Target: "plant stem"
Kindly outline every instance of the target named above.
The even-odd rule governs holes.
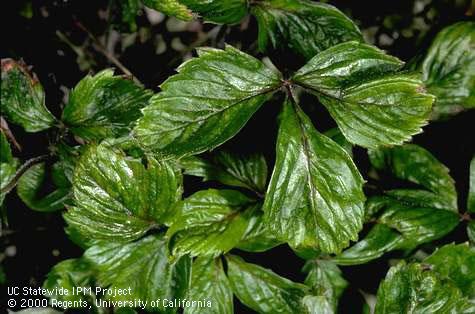
[[[0,191],[0,193],[5,194],[9,193],[17,184],[21,176],[29,169],[33,166],[46,160],[46,159],[50,156],[45,154],[37,157],[32,158],[26,161],[17,171],[14,176],[7,185],[4,186]]]

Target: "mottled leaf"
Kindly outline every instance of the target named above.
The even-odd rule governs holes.
[[[338,302],[341,295],[348,285],[348,282],[344,279],[340,270],[336,264],[332,261],[320,260],[312,260],[306,262],[303,270],[308,273],[304,283],[308,286],[311,287],[313,294],[319,298],[323,297],[326,302],[319,299],[312,300],[308,299],[303,303],[312,302],[310,303],[316,302],[325,309],[325,304],[328,303],[330,310],[328,313],[337,313]],[[320,306],[314,307],[318,311]],[[321,311],[316,313],[324,313],[326,312],[319,310]]]
[[[407,180],[420,185],[432,192],[440,201],[441,207],[445,199],[445,209],[451,210],[457,213],[457,194],[454,181],[449,174],[449,169],[440,162],[429,152],[425,149],[419,146],[411,144],[404,144],[406,145],[387,148],[382,148],[375,150],[369,152],[370,160],[372,164],[376,169],[390,171],[397,179]],[[412,195],[407,191],[403,196],[401,192],[394,192],[400,198],[405,197],[416,200],[420,196],[423,200],[431,196],[423,196],[420,192]]]
[[[248,227],[250,217],[257,208],[258,204],[253,200],[237,191],[229,190],[218,190],[211,189],[202,191],[196,193],[184,200],[175,208],[178,212],[171,226],[167,232],[167,236],[171,239],[169,244],[171,252],[175,255],[180,255],[189,253],[193,256],[206,255],[214,257],[227,252],[236,246],[243,237]]]
[[[239,155],[224,151],[219,151],[209,159],[202,158],[195,156],[186,157],[179,160],[179,164],[184,170],[184,174],[195,176],[202,177],[204,181],[208,181],[212,180],[220,182],[226,185],[242,187],[261,193],[265,192],[267,177],[267,165],[264,156],[260,154],[246,155]]]
[[[396,266],[392,267],[378,289],[375,314],[410,313],[469,313],[470,305],[467,299],[463,297],[462,292],[450,281],[441,279],[436,272],[431,271],[421,264],[412,264],[406,265],[403,261]]]
[[[351,40],[362,40],[362,36],[355,24],[339,10],[332,6],[324,3],[302,0],[267,0],[253,3],[251,7],[251,12],[257,19],[259,28],[258,39],[259,48],[263,51],[270,49],[280,50],[284,51],[290,49],[307,60],[311,58],[319,52],[337,44]]]
[[[302,300],[303,297],[310,292],[310,288],[302,284],[296,283],[280,276],[269,270],[254,264],[247,263],[237,256],[227,256],[228,272],[228,276],[234,293],[243,304],[260,313],[305,313],[304,306]]]
[[[434,107],[434,111],[435,117],[457,113],[464,109],[475,108],[475,22],[469,22],[467,21],[454,24],[443,29],[435,38],[418,68],[423,74],[423,79],[427,86],[428,91],[437,97]]]
[[[421,127],[427,123],[434,97],[424,92],[424,86],[417,73],[397,73],[403,64],[399,59],[384,54],[381,50],[371,46],[353,41],[334,46],[318,54],[313,58],[293,76],[292,81],[314,93],[330,113],[349,142],[368,148],[375,148],[382,145],[399,144],[410,139],[412,135],[421,132]]]
[[[17,62],[11,59],[1,59],[1,88],[2,110],[2,115],[5,115],[8,120],[23,127],[28,132],[38,132],[49,128],[55,124],[56,120],[54,116],[49,112],[45,105],[45,94],[42,86],[35,74],[30,72],[29,68],[22,62]]]
[[[71,185],[61,173],[62,170],[58,168],[57,164],[53,165],[53,172],[52,176],[55,186],[55,190],[44,196],[40,194],[46,179],[46,167],[45,163],[39,163],[28,169],[20,178],[17,185],[17,193],[21,200],[30,208],[37,211],[48,212],[59,210],[64,208],[65,203],[70,199],[71,189]]]
[[[129,301],[134,299],[147,301],[147,309],[169,313],[176,311],[172,308],[163,308],[163,302],[157,302],[158,307],[151,307],[151,301],[167,299],[171,300],[185,297],[185,291],[189,284],[188,275],[191,264],[189,257],[184,257],[174,262],[170,261],[167,256],[166,241],[158,235],[151,235],[137,241],[126,244],[110,242],[104,242],[88,249],[85,253],[84,258],[91,263],[97,271],[97,281],[98,285],[105,288],[130,289],[131,294],[123,295],[106,295],[102,298],[110,300],[117,300]]]
[[[258,60],[228,45],[225,50],[221,50],[210,48],[202,48],[198,50],[199,57],[187,61],[178,68],[179,73],[168,78],[161,86],[162,91],[154,96],[150,101],[150,105],[143,109],[143,116],[138,122],[134,131],[137,138],[142,145],[161,154],[180,156],[200,153],[220,145],[231,138],[242,128],[255,112],[270,96],[281,85],[279,75],[268,68]]]
[[[114,76],[113,70],[109,69],[100,72],[93,76],[88,75],[81,80],[71,92],[69,96],[69,100],[63,112],[62,119],[75,135],[87,140],[99,140],[108,137],[115,137],[127,134],[130,130],[132,125],[141,115],[140,109],[144,107],[152,95],[151,91],[144,89],[136,84],[130,79],[119,76]]]
[[[438,249],[430,256],[424,260],[424,264],[428,264],[431,265],[431,269],[436,272],[442,277],[451,279],[455,285],[459,288],[464,295],[471,299],[475,300],[475,248],[466,244],[449,244]]]
[[[210,308],[191,307],[185,308],[184,314],[195,314],[199,313],[214,314],[230,314],[234,313],[233,306],[233,293],[229,281],[224,272],[221,260],[218,258],[216,259],[204,257],[199,257],[193,262],[192,269],[191,285],[187,295],[188,300],[208,300],[212,303]]]
[[[148,158],[146,168],[140,159],[129,158],[119,151],[114,150],[103,145],[90,147],[81,157],[77,165],[74,177],[73,190],[75,206],[68,209],[64,216],[67,222],[87,238],[98,239],[106,239],[120,241],[127,241],[139,238],[152,228],[169,221],[173,212],[173,208],[181,196],[181,177],[169,163]]]
[[[276,162],[265,200],[264,209],[269,227],[279,239],[289,243],[292,247],[301,249],[310,248],[330,253],[338,252],[349,244],[349,240],[356,240],[358,233],[362,227],[364,212],[364,195],[362,191],[363,180],[356,167],[348,154],[337,144],[327,137],[317,132],[309,119],[298,106],[287,100],[284,104],[277,142],[277,150]]]

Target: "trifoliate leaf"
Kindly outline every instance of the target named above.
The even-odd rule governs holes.
[[[339,43],[354,40],[362,40],[362,36],[355,24],[339,10],[332,6],[327,4],[303,0],[268,0],[264,1],[255,2],[251,9],[252,14],[257,18],[259,28],[258,41],[259,47],[263,52],[267,49],[283,50],[290,49],[307,60],[311,58],[319,52]]]
[[[247,13],[247,0],[179,0],[179,2],[185,5],[194,12],[198,13],[200,15],[207,21],[222,24],[234,24],[240,22],[244,18]]]
[[[21,200],[30,208],[37,211],[45,212],[49,212],[63,209],[65,204],[70,198],[71,190],[71,186],[66,178],[60,178],[62,169],[58,169],[57,163],[53,167],[53,180],[56,186],[55,190],[45,196],[41,196],[40,193],[46,177],[46,167],[45,163],[39,163],[28,169],[20,178],[17,185],[17,193]]]
[[[380,257],[385,253],[397,248],[399,244],[403,242],[404,240],[403,236],[397,231],[383,224],[376,224],[364,238],[334,258],[335,262],[340,265],[354,265],[363,264]]]
[[[277,240],[273,232],[269,230],[268,226],[265,222],[263,218],[263,212],[260,210],[255,210],[249,220],[248,227],[243,237],[239,243],[237,247],[242,250],[250,252],[261,252],[266,251],[282,243]]]
[[[150,101],[150,105],[143,109],[143,116],[138,122],[134,130],[136,137],[143,146],[164,155],[171,155],[180,156],[200,153],[218,146],[231,138],[242,128],[255,112],[270,96],[281,85],[279,75],[268,68],[258,60],[228,45],[225,50],[221,50],[210,48],[202,48],[198,49],[199,57],[187,61],[178,68],[179,73],[167,79],[161,86],[162,91],[154,96]]]
[[[46,295],[49,299],[53,299],[63,301],[76,301],[81,300],[88,301],[92,301],[90,293],[82,294],[75,293],[75,289],[78,287],[83,287],[85,288],[94,286],[94,278],[95,272],[90,263],[86,260],[82,258],[72,259],[65,260],[55,265],[48,274],[47,278],[43,284],[43,288],[46,289],[54,293]],[[58,289],[63,288],[67,290],[68,294],[56,294],[55,291],[58,291],[54,288]]]
[[[349,244],[349,240],[356,240],[358,233],[362,227],[364,212],[364,195],[362,191],[363,180],[352,160],[346,152],[337,144],[327,137],[317,132],[309,119],[298,106],[287,100],[284,104],[277,142],[277,149],[276,162],[264,204],[265,218],[270,228],[279,239],[289,243],[292,247],[300,249],[310,248],[329,253],[338,252]]]
[[[303,269],[308,274],[305,280],[305,284],[312,288],[313,294],[319,298],[322,297],[327,301],[323,303],[320,299],[316,304],[324,304],[328,303],[331,310],[329,313],[337,313],[338,302],[341,295],[348,285],[348,282],[343,278],[340,270],[336,264],[332,261],[320,260],[312,260],[307,261]],[[312,301],[307,299],[306,303]],[[319,313],[324,313],[326,312],[320,311]],[[313,308],[318,309],[318,306]],[[313,302],[318,300],[313,300]]]
[[[464,295],[471,299],[475,300],[475,248],[466,244],[452,244],[446,245],[437,250],[430,256],[424,260],[424,264],[428,264],[431,265],[431,270],[435,271],[443,278],[450,278],[456,286],[461,290]]]
[[[186,297],[190,300],[209,300],[211,303],[211,307],[191,307],[185,308],[184,314],[196,314],[200,313],[213,314],[233,314],[233,293],[229,281],[224,272],[221,260],[218,258],[216,259],[204,257],[199,257],[192,263],[192,274],[190,288]]]
[[[194,156],[186,157],[179,160],[179,164],[184,170],[184,174],[201,177],[206,181],[214,180],[227,185],[247,188],[256,192],[261,193],[265,192],[267,177],[267,165],[264,156],[260,154],[246,155],[238,155],[225,151],[220,151],[212,156],[210,160]]]
[[[302,301],[303,297],[310,292],[310,288],[302,284],[296,283],[280,276],[269,270],[254,264],[247,263],[239,257],[235,256],[226,256],[228,267],[228,277],[235,295],[243,304],[260,313],[305,313],[304,306]]]
[[[146,168],[140,160],[127,157],[122,153],[102,145],[90,147],[82,156],[77,165],[74,177],[73,190],[75,206],[68,209],[64,216],[67,222],[87,238],[98,239],[106,239],[120,241],[127,241],[139,238],[152,228],[169,221],[173,212],[173,208],[181,196],[181,177],[169,163],[148,158]]]
[[[3,190],[10,182],[14,178],[19,162],[16,158],[13,157],[8,141],[4,133],[0,129],[0,190]],[[0,206],[1,206],[6,195],[4,192],[0,192]]]
[[[469,182],[469,189],[467,203],[467,208],[468,212],[475,213],[475,156],[474,156],[471,161],[470,165]]]
[[[172,225],[168,230],[167,235],[170,239],[170,249],[174,255],[180,255],[189,253],[193,256],[207,255],[215,257],[227,252],[236,246],[243,237],[248,227],[250,218],[259,205],[253,200],[247,197],[238,191],[228,190],[220,190],[208,189],[210,190],[201,191],[194,194],[181,202],[177,207],[178,212]]]
[[[469,22],[468,21],[454,24],[443,29],[435,38],[418,68],[423,74],[423,80],[427,86],[428,91],[437,97],[434,107],[434,113],[435,117],[448,115],[457,113],[464,109],[475,108],[475,22]]]
[[[183,1],[177,0],[142,0],[146,6],[161,12],[167,15],[175,17],[181,20],[188,21],[192,19],[193,15],[191,11],[185,5],[181,3]]]
[[[387,148],[382,148],[369,152],[370,160],[373,166],[379,170],[389,170],[397,179],[407,180],[420,185],[432,192],[439,199],[441,203],[445,200],[445,209],[457,212],[457,194],[454,181],[449,174],[449,169],[440,162],[429,152],[425,149],[419,146],[411,144],[404,144],[406,145]],[[420,192],[412,195],[408,192],[403,193],[399,192],[394,193],[402,199],[404,193],[407,198],[415,201],[419,197],[425,201],[431,196],[423,196]]]
[[[130,293],[119,295],[105,295],[101,297],[108,300],[132,301],[137,300],[147,301],[147,309],[169,313],[177,309],[163,307],[163,302],[155,302],[158,307],[152,308],[151,300],[166,299],[171,300],[185,297],[185,292],[189,284],[189,269],[191,262],[188,257],[184,257],[172,263],[167,256],[166,241],[158,235],[151,235],[137,241],[125,244],[110,242],[104,242],[88,249],[83,257],[92,264],[97,272],[97,284],[104,288],[130,289]]]
[[[141,115],[140,109],[144,107],[152,95],[151,91],[145,89],[135,84],[132,80],[119,76],[114,76],[113,70],[107,69],[93,76],[89,75],[82,79],[70,93],[68,103],[63,111],[62,120],[71,130],[76,135],[87,140],[98,140],[109,137],[117,137],[128,133],[131,128],[131,124],[137,120]]]
[[[469,313],[467,310],[471,308],[469,303],[462,293],[451,281],[440,278],[437,273],[427,268],[422,264],[412,264],[406,265],[403,261],[396,266],[392,267],[378,289],[375,313],[380,314],[405,313]]]
[[[404,64],[396,58],[387,55],[377,48],[357,42],[347,42],[332,47],[318,54],[313,58],[293,76],[292,81],[314,93],[328,110],[349,142],[368,148],[375,148],[382,145],[400,144],[410,139],[412,135],[421,132],[421,127],[427,123],[434,97],[426,93],[422,82],[417,74],[395,72]]]
[[[28,132],[38,132],[49,128],[55,124],[56,119],[45,106],[45,94],[42,86],[35,74],[30,72],[27,66],[22,62],[17,62],[11,59],[1,59],[1,85],[2,115],[6,116],[8,120],[23,127]]]

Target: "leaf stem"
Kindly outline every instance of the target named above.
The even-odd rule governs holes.
[[[21,176],[29,169],[33,166],[46,160],[46,159],[50,156],[46,154],[44,155],[38,156],[30,159],[25,162],[17,171],[14,176],[10,181],[10,182],[3,187],[0,191],[1,194],[6,194],[10,192],[17,184]]]

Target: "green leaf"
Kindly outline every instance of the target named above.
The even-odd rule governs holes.
[[[56,120],[54,116],[49,112],[45,105],[45,94],[42,86],[35,74],[30,72],[29,68],[22,62],[17,62],[11,59],[1,59],[1,85],[2,115],[6,116],[8,120],[23,127],[28,132],[38,132],[49,128],[55,124]]]
[[[404,240],[403,236],[395,230],[383,224],[376,224],[363,239],[358,242],[348,249],[344,251],[333,259],[338,265],[354,265],[363,264],[380,257],[385,253],[397,248],[399,244],[403,242]]]
[[[191,11],[185,5],[181,3],[183,1],[177,0],[142,0],[146,6],[161,12],[167,15],[175,17],[181,20],[188,21],[193,19],[193,15]]]
[[[250,216],[258,208],[256,202],[237,191],[229,190],[220,190],[208,189],[210,190],[199,191],[181,202],[177,207],[178,212],[171,226],[167,231],[167,235],[170,239],[169,246],[173,255],[181,255],[189,253],[193,256],[207,255],[213,257],[215,257],[227,252],[236,246],[243,237],[248,228]]]
[[[79,82],[71,92],[68,103],[63,111],[62,120],[71,130],[76,135],[87,140],[98,140],[109,137],[117,137],[126,134],[130,131],[132,125],[141,115],[140,109],[146,105],[152,94],[152,92],[137,85],[130,79],[125,78],[122,76],[114,76],[113,70],[109,69],[100,72],[94,76],[88,75]]]
[[[310,260],[312,261],[307,261],[303,269],[308,274],[305,280],[306,285],[312,288],[313,293],[319,298],[322,297],[326,302],[319,299],[312,299],[314,300],[307,299],[307,302],[317,302],[320,306],[314,308],[318,309],[322,305],[324,309],[327,302],[330,309],[329,313],[337,313],[338,302],[340,297],[348,285],[348,282],[343,278],[340,270],[336,264],[332,261],[320,260]],[[321,313],[325,313],[323,310]]]
[[[196,12],[200,15],[207,21],[222,24],[235,24],[239,22],[246,16],[247,12],[247,0],[180,0],[180,4],[181,3],[185,5],[194,12]]]
[[[335,258],[335,262],[342,265],[352,265],[365,263],[371,260],[375,259],[392,250],[411,250],[422,244],[441,238],[454,229],[459,224],[459,217],[457,213],[443,209],[420,207],[405,204],[398,201],[389,199],[384,205],[384,209],[377,220],[377,224],[371,229],[367,236]]]
[[[217,147],[235,135],[246,123],[260,106],[271,96],[272,92],[279,88],[281,83],[278,74],[269,69],[260,61],[228,45],[225,50],[221,50],[210,48],[202,48],[198,50],[199,57],[187,61],[178,68],[179,73],[167,79],[161,86],[162,91],[154,96],[147,107],[142,110],[144,115],[138,122],[134,130],[136,137],[142,145],[161,154],[180,156],[199,153]]]
[[[443,29],[435,38],[418,68],[423,74],[423,79],[427,86],[428,91],[437,97],[434,108],[435,116],[454,114],[464,109],[475,108],[475,22],[467,22],[456,23]]]
[[[347,140],[343,134],[339,129],[339,128],[336,127],[324,132],[324,135],[328,137],[338,144],[352,157],[353,155],[353,145],[349,142]]]
[[[473,246],[474,244],[475,246],[475,221],[470,221],[467,226],[467,234],[469,239]]]
[[[162,302],[157,302],[159,307],[151,307],[151,301],[179,298],[183,298],[186,288],[189,284],[189,268],[191,264],[189,257],[184,257],[172,263],[167,256],[166,241],[158,235],[151,235],[131,243],[125,244],[110,242],[104,242],[88,249],[83,257],[92,264],[97,272],[97,284],[103,288],[130,289],[131,293],[126,295],[104,295],[103,299],[112,300],[133,301],[137,299],[147,303],[146,309],[165,312],[174,312],[173,308],[164,308]]]
[[[7,139],[3,132],[0,129],[0,190],[3,190],[14,177],[16,173],[17,168],[20,162],[15,158],[13,158],[11,150]],[[6,195],[6,194],[0,191],[0,206],[1,206]]]
[[[471,299],[475,300],[475,248],[470,246],[466,243],[464,244],[449,244],[438,249],[430,256],[424,260],[424,264],[430,264],[432,270],[438,273],[442,277],[451,279],[456,286],[461,290],[464,295]]]
[[[46,295],[48,298],[63,301],[77,301],[81,300],[88,301],[92,301],[89,294],[75,294],[74,291],[77,287],[92,287],[94,284],[94,276],[95,274],[91,264],[87,261],[81,258],[76,259],[71,259],[65,260],[55,265],[48,274],[47,278],[43,284],[43,288],[54,292],[50,295]],[[58,289],[63,288],[67,290],[68,294],[55,294],[56,288]]]
[[[468,212],[475,213],[475,156],[474,156],[471,161],[470,165],[469,182],[469,189],[467,203],[467,208]]]
[[[216,314],[230,314],[234,313],[233,306],[233,293],[229,281],[224,272],[221,260],[218,258],[216,259],[204,257],[199,257],[193,262],[192,269],[191,285],[187,295],[188,300],[208,300],[212,303],[210,308],[196,307],[186,307],[184,313],[187,314],[195,314],[199,313]]]
[[[284,104],[277,142],[277,149],[276,162],[264,204],[265,218],[270,228],[279,239],[289,243],[292,247],[301,249],[310,248],[329,253],[338,252],[349,244],[349,240],[356,240],[358,233],[362,227],[364,212],[364,195],[362,191],[363,180],[356,167],[348,154],[337,144],[327,137],[317,132],[309,119],[298,106],[291,103],[288,99]]]
[[[440,278],[437,273],[429,270],[420,264],[412,264],[406,265],[403,261],[396,266],[392,267],[378,289],[375,313],[378,314],[403,313],[469,313],[470,305],[467,299],[463,297],[462,293],[452,282]]]
[[[3,163],[10,163],[14,160],[10,146],[10,145],[7,138],[2,129],[0,129],[0,162]]]
[[[363,40],[360,32],[354,23],[340,11],[331,5],[303,0],[267,0],[263,1],[255,2],[251,9],[252,14],[257,18],[259,28],[258,41],[259,48],[263,51],[267,49],[283,50],[290,49],[301,56],[308,60],[319,52],[337,44],[351,40]]]
[[[122,241],[128,241],[136,239],[142,236],[149,230],[170,220],[176,202],[180,199],[182,190],[181,177],[169,163],[148,158],[146,168],[140,159],[129,158],[122,153],[102,145],[90,147],[81,157],[75,170],[73,189],[75,207],[68,209],[64,216],[67,222],[86,238]]]
[[[46,179],[46,168],[45,163],[39,163],[28,169],[20,178],[17,185],[17,193],[21,200],[30,208],[37,211],[46,212],[50,212],[63,209],[65,204],[70,198],[70,194],[71,186],[68,181],[60,180],[58,179],[59,174],[56,174],[53,178],[56,184],[56,189],[52,192],[42,197],[40,194],[43,185]],[[58,172],[57,166],[53,168],[53,172]]]
[[[373,151],[369,151],[370,160],[373,166],[379,170],[389,170],[396,178],[409,181],[421,185],[433,193],[441,203],[440,206],[452,211],[457,212],[457,194],[454,181],[449,174],[449,169],[440,162],[429,152],[425,149],[419,146],[411,144],[406,144],[402,146],[387,148],[383,148]],[[420,197],[425,201],[431,197],[418,193],[411,195],[406,191],[404,196],[415,200]],[[402,192],[395,192],[396,196]]]
[[[421,132],[421,127],[427,123],[434,97],[426,93],[422,82],[417,74],[409,73],[397,73],[403,64],[399,59],[384,54],[381,50],[371,46],[353,41],[334,46],[318,54],[313,58],[293,76],[292,81],[314,93],[330,113],[349,142],[368,148],[375,148],[382,145],[400,144],[410,139],[412,135]]]
[[[263,212],[260,210],[255,210],[249,220],[248,227],[243,237],[237,246],[239,249],[250,252],[261,252],[266,251],[282,243],[277,240],[275,236],[269,229],[263,218]]]
[[[140,0],[121,0],[117,2],[118,12],[117,12],[122,23],[126,24],[128,28],[127,30],[133,32],[137,32],[137,26],[136,19],[138,14],[141,7],[141,3]]]
[[[334,314],[335,312],[332,307],[332,306],[328,300],[323,296],[317,296],[309,295],[304,297],[302,301],[306,311],[305,313],[318,314]]]
[[[228,277],[235,295],[243,304],[260,313],[304,313],[304,306],[302,302],[302,298],[311,291],[306,285],[293,282],[276,274],[269,270],[254,264],[247,263],[239,257],[235,256],[226,256],[228,267]]]
[[[194,176],[203,177],[204,182],[212,180],[220,182],[226,185],[242,187],[252,190],[259,193],[265,193],[267,178],[267,166],[265,158],[262,154],[243,155],[238,155],[225,151],[220,151],[212,156],[211,160],[193,156],[186,157],[179,160],[179,164],[184,170],[184,174]]]

